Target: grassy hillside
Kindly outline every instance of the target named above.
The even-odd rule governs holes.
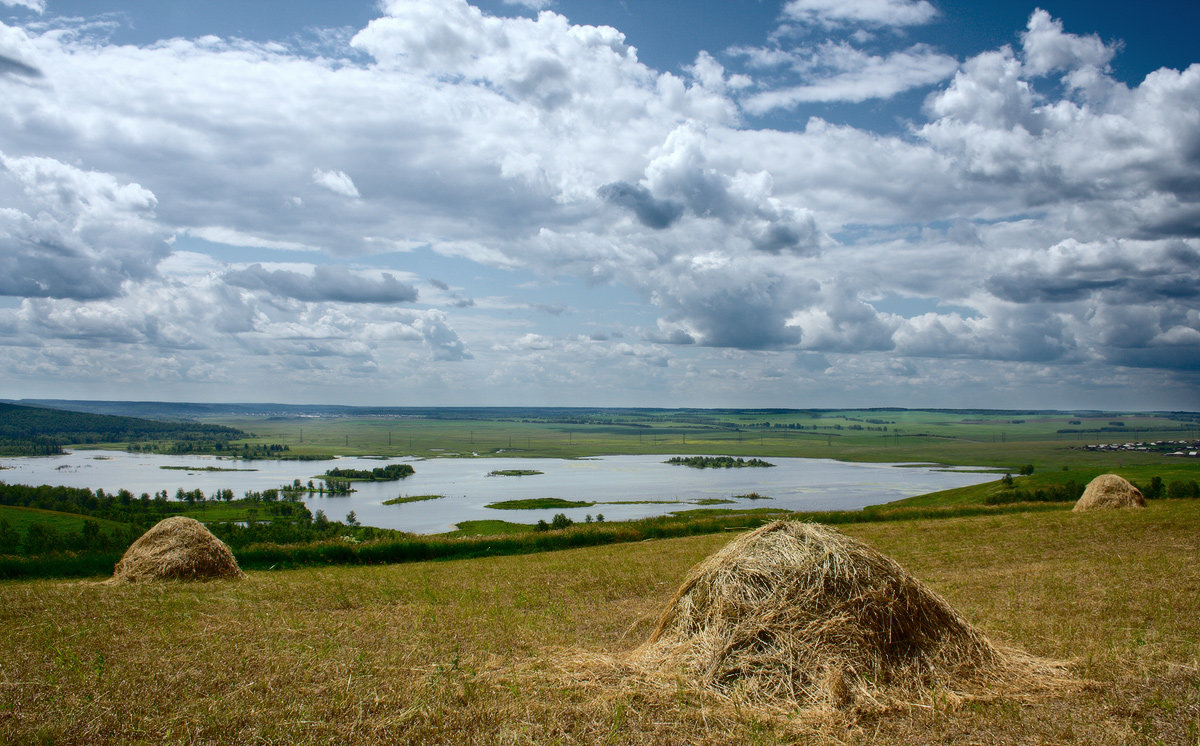
[[[125,530],[128,526],[127,524],[96,518],[91,518],[77,514],[23,507],[0,505],[0,520],[5,521],[16,531],[24,534],[31,523],[41,523],[59,533],[81,533],[84,523],[91,521],[104,531]]]
[[[850,525],[843,529],[898,560],[995,639],[1039,655],[1065,660],[1086,686],[1020,703],[1005,699],[963,702],[933,696],[878,717],[808,723],[772,718],[747,703],[733,706],[682,688],[658,689],[605,672],[595,656],[619,655],[641,642],[688,567],[731,539],[728,533],[530,555],[401,565],[254,572],[246,582],[125,586],[59,581],[0,582],[0,742],[195,741],[321,743],[773,743],[781,740],[817,743],[1017,743],[1196,744],[1200,725],[1200,500],[1162,500],[1144,510],[1073,514],[1065,510]]]

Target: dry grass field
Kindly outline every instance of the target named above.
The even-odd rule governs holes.
[[[1068,663],[1080,685],[1047,693],[962,700],[935,692],[884,712],[791,716],[675,686],[628,678],[597,661],[628,652],[644,640],[689,567],[732,539],[718,535],[465,561],[254,572],[246,580],[105,585],[74,581],[0,582],[0,743],[207,742],[266,743],[881,743],[973,743],[1200,744],[1200,502],[1157,500],[1146,509],[1074,514],[1062,511],[847,526],[842,530],[890,556],[934,589],[993,640]]]

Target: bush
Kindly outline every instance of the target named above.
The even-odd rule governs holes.
[[[13,528],[6,519],[0,519],[0,554],[16,554],[20,543],[20,536],[16,529]]]
[[[984,504],[995,505],[1023,502],[1072,502],[1077,500],[1081,497],[1086,485],[1075,481],[1070,481],[1064,484],[1049,485],[1031,490],[1019,489],[1008,489],[1001,493],[987,496]]]
[[[1200,497],[1200,485],[1195,481],[1185,482],[1181,480],[1173,480],[1166,486],[1166,497],[1175,499]]]
[[[575,522],[562,513],[557,513],[553,518],[550,525],[551,528],[557,530],[566,528],[572,525]]]
[[[1145,498],[1150,499],[1156,499],[1163,495],[1165,487],[1162,478],[1156,474],[1147,485],[1143,485],[1137,484],[1138,489],[1142,492]]]
[[[24,543],[24,554],[39,554],[53,549],[57,543],[57,536],[52,528],[35,521],[28,525]]]

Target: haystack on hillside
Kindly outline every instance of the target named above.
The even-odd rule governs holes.
[[[1083,494],[1075,504],[1073,511],[1078,512],[1097,509],[1103,509],[1137,507],[1145,507],[1145,499],[1141,492],[1128,481],[1116,474],[1103,474],[1092,480],[1086,487]]]
[[[963,692],[972,684],[1018,676],[1015,651],[999,651],[944,600],[893,561],[864,544],[824,525],[775,521],[736,540],[693,568],[665,610],[650,640],[632,653],[631,664],[665,674],[680,675],[700,687],[762,703],[846,706],[915,697],[935,686],[945,692]],[[1024,655],[1022,665],[1034,660]]]
[[[116,582],[168,579],[239,578],[244,576],[229,548],[196,520],[182,516],[175,516],[160,521],[132,544],[115,567],[112,580]]]

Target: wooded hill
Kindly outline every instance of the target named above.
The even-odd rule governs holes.
[[[167,422],[112,415],[101,415],[55,409],[0,403],[0,455],[44,455],[61,453],[63,445],[120,442],[126,443],[153,440],[189,441],[210,441],[221,442],[248,437],[244,431],[224,426],[184,422]]]

